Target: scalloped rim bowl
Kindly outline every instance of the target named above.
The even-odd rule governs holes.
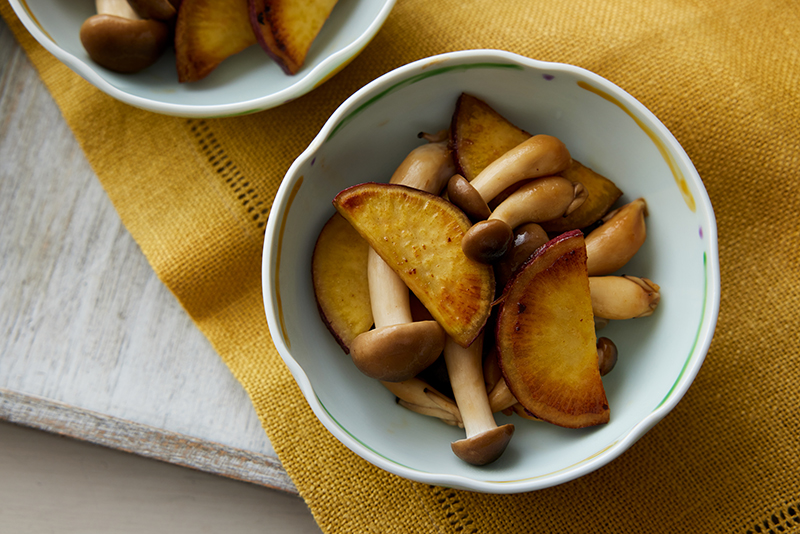
[[[362,458],[394,474],[423,483],[490,493],[512,493],[546,488],[588,474],[618,457],[676,406],[698,373],[712,338],[719,309],[720,285],[715,217],[706,192],[692,162],[664,125],[636,99],[605,79],[575,66],[536,61],[502,51],[477,50],[449,53],[417,61],[382,76],[355,93],[337,109],[308,148],[291,166],[276,196],[267,226],[262,269],[265,308],[272,339],[316,416],[333,435]],[[616,369],[603,379],[611,409],[611,422],[596,428],[572,430],[497,414],[498,424],[514,422],[517,430],[504,456],[484,468],[467,465],[452,454],[449,443],[464,437],[463,430],[402,409],[383,385],[360,374],[323,325],[315,303],[310,272],[311,257],[319,229],[334,212],[331,202],[336,193],[348,186],[367,181],[386,181],[408,152],[420,143],[415,134],[421,131],[434,132],[448,126],[459,93],[468,92],[483,99],[514,123],[532,133],[546,133],[561,138],[577,160],[614,180],[624,192],[623,202],[644,196],[649,206],[647,241],[623,272],[649,278],[661,285],[662,303],[651,318],[612,322],[602,333],[618,344],[620,355]]]
[[[340,0],[312,45],[304,65],[296,75],[288,76],[257,44],[225,60],[206,79],[181,85],[177,80],[174,51],[170,47],[156,64],[136,74],[119,74],[100,67],[91,61],[80,42],[79,31],[81,24],[94,13],[94,2],[67,0],[8,0],[24,26],[41,45],[67,66],[94,86],[114,98],[135,107],[167,115],[198,118],[224,117],[252,113],[275,107],[302,96],[320,85],[341,70],[365,48],[382,26],[394,5],[395,0]]]

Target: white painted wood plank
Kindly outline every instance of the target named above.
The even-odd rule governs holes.
[[[0,424],[0,533],[117,534],[164,533],[174,534],[223,533],[317,534],[321,532],[303,500],[296,496],[124,453],[5,423]]]
[[[274,459],[276,486],[287,491],[296,491],[281,467],[246,394],[181,307],[155,275],[117,215],[45,87],[4,23],[0,20],[0,389],[6,389],[5,414],[13,414],[17,423],[46,428],[42,421],[53,405],[62,405],[79,413],[96,413],[115,422],[114,432],[125,432],[127,420],[131,431],[142,426],[227,448]],[[27,400],[24,408],[8,404],[9,397]],[[40,413],[31,410],[38,398],[43,399]],[[74,436],[100,443],[96,436]],[[207,465],[208,470],[219,472],[219,466]],[[253,477],[263,481],[263,473]]]
[[[285,472],[277,459],[271,456],[238,449],[210,441],[205,441],[159,428],[152,427],[36,397],[16,393],[0,388],[0,419],[13,423],[21,423],[27,426],[123,451],[136,453],[145,457],[213,473],[296,494],[297,490],[287,478]]]

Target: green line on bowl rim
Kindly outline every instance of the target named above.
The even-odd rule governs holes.
[[[609,450],[619,443],[619,440],[614,440],[613,442],[570,466],[566,466],[550,472],[535,476],[518,479],[504,480],[494,480],[486,479],[481,482],[500,485],[542,479],[573,468],[597,457]],[[425,471],[406,465],[384,455],[368,445],[358,438],[336,419],[332,413],[327,408],[319,396],[315,392],[315,396],[320,406],[330,418],[338,427],[355,441],[371,452],[389,462],[413,471],[430,474],[435,474],[429,471]]]
[[[599,456],[611,449],[620,441],[616,440],[606,446],[583,459],[571,465],[550,472],[535,476],[518,479],[506,480],[481,480],[481,482],[500,485],[540,479],[565,471]],[[319,405],[338,427],[355,441],[378,456],[389,462],[413,471],[430,474],[436,474],[429,471],[425,471],[403,464],[380,453],[359,439],[340,423],[326,407],[318,395],[314,394],[319,404]]]
[[[358,438],[342,425],[326,407],[318,395],[314,394],[319,404],[337,426],[355,441],[357,442],[365,448],[387,461],[413,471],[424,472],[418,469],[405,465],[382,454],[365,443]]]
[[[704,297],[701,310],[701,320],[696,333],[691,349],[677,378],[665,396],[655,409],[660,408],[672,394],[685,373],[691,359],[692,354],[694,354],[696,348],[700,337],[700,333],[704,323],[703,316],[704,318],[707,303],[708,273],[707,253],[703,252],[704,292]]]
[[[382,91],[359,106],[353,111],[341,120],[333,129],[326,139],[327,142],[334,137],[342,128],[364,110],[385,96],[394,92],[405,86],[413,84],[433,76],[461,70],[468,70],[474,68],[507,68],[519,70],[523,70],[522,66],[514,64],[496,63],[475,63],[473,64],[448,66],[421,73],[410,77],[397,83]]]

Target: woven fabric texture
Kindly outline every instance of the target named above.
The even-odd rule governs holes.
[[[3,0],[0,11],[40,73],[122,219],[155,270],[211,342],[249,394],[280,459],[324,532],[438,533],[617,532],[653,533],[682,532],[800,532],[800,231],[800,8],[794,0],[559,0],[455,1],[399,0],[376,39],[346,69],[312,93],[276,109],[241,117],[211,120],[191,120],[162,116],[131,108],[99,92],[52,57],[31,38]],[[348,451],[317,422],[272,345],[262,307],[260,269],[264,227],[271,202],[284,173],[342,101],[373,78],[411,61],[442,52],[474,48],[501,48],[537,59],[575,64],[602,75],[634,95],[667,125],[693,160],[707,188],[717,216],[722,283],[721,310],[715,339],[697,379],[676,409],[619,459],[585,477],[547,490],[515,495],[487,495],[439,488],[404,480],[375,468]]]

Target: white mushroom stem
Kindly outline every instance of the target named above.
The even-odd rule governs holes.
[[[590,276],[595,276],[611,274],[625,265],[639,249],[644,242],[646,237],[645,217],[647,213],[647,206],[645,200],[640,198],[612,212],[603,218],[603,224],[588,234],[585,239],[587,255],[587,265]]]
[[[370,299],[375,328],[412,322],[408,288],[402,280],[374,250],[370,249],[368,255],[368,265],[367,269],[369,283]]]
[[[438,194],[455,171],[450,151],[446,141],[424,144],[412,150],[393,173],[389,183],[407,186],[434,194]],[[370,248],[368,270],[370,293],[376,327],[408,323],[412,321],[409,302],[409,291],[400,277]]]
[[[441,326],[435,321],[423,321],[413,322],[410,305],[408,288],[398,275],[378,255],[374,250],[370,249],[368,256],[368,279],[371,304],[375,328],[356,337],[350,346],[350,354],[356,366],[366,375],[383,381],[396,382],[410,379],[430,365],[442,352],[445,334]],[[423,145],[413,150],[404,160],[392,176],[391,182],[438,194],[454,171],[451,154],[445,141]]]
[[[451,152],[446,141],[429,143],[418,147],[411,151],[395,171],[390,179],[390,183],[403,185],[438,195],[444,187],[447,182],[455,173]]]
[[[468,439],[478,434],[497,427],[489,404],[483,379],[482,362],[482,334],[470,347],[464,348],[459,345],[448,336],[445,346],[444,354],[449,376],[455,399],[463,418]]]
[[[602,276],[600,277],[589,277],[589,282],[593,313],[595,317],[613,320],[621,320],[648,316],[653,314],[660,300],[660,287],[649,279],[630,276]]]
[[[501,412],[511,407],[518,401],[509,388],[504,378],[501,377],[492,389],[488,396],[491,410],[494,413]]]
[[[447,414],[447,418],[456,420],[458,423],[462,420],[460,412],[456,404],[424,381],[417,378],[413,378],[400,382],[381,382],[384,386],[398,398],[409,404],[428,408],[432,410],[439,410]]]
[[[571,163],[571,157],[566,147],[561,141],[554,137],[546,135],[536,135],[521,143],[501,156],[486,167],[470,182],[487,203],[496,197],[502,191],[521,180],[546,176],[556,174],[566,169]]]
[[[477,465],[483,465],[497,459],[504,451],[514,431],[513,425],[497,426],[489,402],[483,377],[482,364],[482,355],[483,335],[481,334],[468,348],[462,347],[448,336],[445,344],[444,355],[453,392],[460,411],[466,433],[466,438],[452,443],[453,452],[464,461]]]
[[[405,408],[420,414],[437,418],[449,425],[463,427],[461,416],[456,404],[422,380],[415,378],[400,382],[381,382],[385,387],[397,397],[398,404]]]
[[[463,429],[463,423],[453,418],[451,414],[439,408],[427,406],[416,405],[398,398],[397,403],[401,406],[411,411],[422,415],[436,418],[445,423],[452,426],[457,426]]]
[[[372,249],[368,252],[368,275],[371,306],[375,328],[360,334],[350,343],[350,355],[357,368],[369,377],[388,382],[398,382],[411,379],[430,365],[441,355],[444,346],[445,332],[437,322],[432,320],[414,322],[410,308],[409,291],[406,285]]]
[[[130,5],[127,0],[96,0],[95,4],[97,13],[117,16],[132,20],[140,20],[141,18],[133,9]]]
[[[499,219],[505,222],[513,229],[525,223],[537,223],[551,220],[568,214],[581,205],[588,195],[582,184],[572,182],[560,176],[548,176],[531,181],[521,187],[497,206],[490,216],[489,220]]]

